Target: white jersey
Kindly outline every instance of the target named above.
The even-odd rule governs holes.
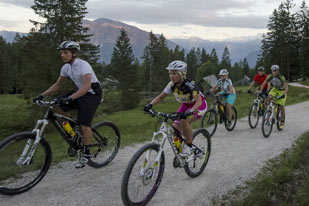
[[[92,68],[89,63],[81,59],[77,58],[73,63],[72,65],[68,63],[64,64],[61,69],[60,75],[64,77],[70,77],[70,78],[79,89],[82,88],[83,82],[83,76],[87,74],[91,74],[91,83],[94,83],[99,82]],[[88,92],[92,93],[94,94],[95,92],[90,88]]]
[[[229,92],[229,86],[233,86],[232,84],[232,81],[231,80],[227,78],[226,80],[220,80],[222,79],[217,80],[216,85],[223,91],[227,93]],[[233,94],[235,94],[234,86],[233,89]]]

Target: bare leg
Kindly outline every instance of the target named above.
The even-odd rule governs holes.
[[[230,122],[232,118],[232,105],[227,103],[226,106],[227,118]]]
[[[90,145],[91,144],[91,140],[93,136],[92,130],[91,128],[87,126],[81,125],[81,128],[83,136],[83,142],[84,146]]]
[[[71,113],[70,112],[66,112],[64,111],[59,107],[55,107],[54,112],[55,110],[55,113],[62,115],[66,117],[71,117]]]
[[[185,138],[186,138],[186,142],[187,144],[191,144],[192,142],[192,136],[193,138],[192,130],[191,121],[189,120],[180,120],[180,124],[173,123],[173,126],[177,128],[178,130],[182,131]]]
[[[281,105],[280,104],[281,114],[281,121],[285,121],[285,107]]]

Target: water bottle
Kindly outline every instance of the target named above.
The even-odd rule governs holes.
[[[181,143],[179,137],[175,135],[173,141],[174,139],[174,143],[177,149],[179,150]]]
[[[69,134],[70,134],[71,137],[74,137],[75,136],[75,132],[74,131],[69,123],[70,122],[64,121],[62,124],[63,127],[65,131]]]
[[[221,103],[220,105],[220,109],[223,113],[224,111],[224,107]]]

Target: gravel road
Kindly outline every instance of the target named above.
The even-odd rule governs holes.
[[[219,125],[215,135],[212,140],[212,150],[209,162],[205,170],[201,176],[193,179],[188,177],[185,173],[183,169],[174,169],[172,165],[172,157],[170,149],[166,149],[166,169],[160,186],[156,194],[148,205],[154,206],[159,205],[169,206],[194,205],[209,205],[210,198],[216,195],[222,195],[231,189],[256,175],[260,168],[264,165],[266,160],[278,156],[284,149],[289,148],[300,135],[309,130],[309,101],[295,105],[286,107],[286,125],[283,131],[279,132],[275,127],[270,137],[266,139],[262,135],[260,122],[256,129],[250,129],[246,117],[238,121],[235,130],[231,132],[227,132],[223,125]],[[0,195],[0,205],[7,206],[31,205],[50,206],[57,206],[61,205],[66,206],[97,206],[102,205],[107,206],[122,205],[120,193],[121,180],[127,163],[134,153],[141,145],[126,147],[120,150],[118,154],[111,164],[101,169],[95,169],[88,167],[78,170],[74,168],[73,162],[67,162],[59,164],[51,168],[43,180],[36,186],[28,192],[13,197],[3,196]]]

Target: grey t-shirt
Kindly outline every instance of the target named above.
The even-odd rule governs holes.
[[[73,63],[72,65],[68,63],[63,65],[61,69],[60,75],[64,77],[70,77],[71,79],[74,83],[79,89],[82,88],[83,82],[83,76],[87,74],[91,74],[91,83],[99,82],[92,68],[89,63],[81,59],[77,58]],[[94,94],[95,92],[90,88],[89,92]]]

